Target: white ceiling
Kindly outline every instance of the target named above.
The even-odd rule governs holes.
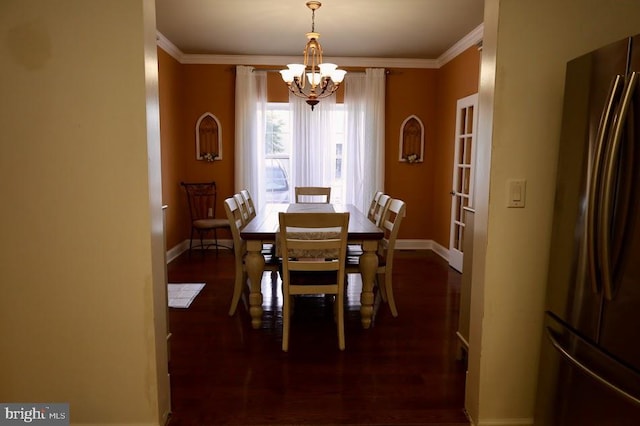
[[[484,0],[322,0],[322,7],[315,13],[315,30],[321,34],[320,40],[325,57],[375,58],[436,59],[479,26],[483,20]],[[305,6],[306,0],[156,0],[157,30],[184,54],[274,56],[301,56],[306,40],[305,33],[311,31],[311,11]]]

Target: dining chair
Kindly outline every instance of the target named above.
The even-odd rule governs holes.
[[[227,218],[229,221],[233,240],[235,272],[234,285],[234,290],[228,315],[232,316],[236,312],[238,303],[241,297],[243,289],[247,282],[247,274],[245,265],[246,249],[246,242],[240,237],[240,230],[243,225],[242,213],[235,197],[230,197],[224,200],[224,205]],[[265,271],[271,271],[272,275],[277,273],[279,269],[279,262],[277,258],[270,253],[263,253],[265,260]]]
[[[235,199],[241,209],[243,218],[243,226],[256,216],[256,211],[254,203],[250,194],[248,190],[244,189],[239,192],[240,193],[234,195],[234,199]],[[273,243],[263,243],[262,254],[274,254],[275,247]]]
[[[249,217],[249,219],[251,219],[256,216],[256,211],[254,202],[251,196],[249,191],[246,189],[244,189],[240,191],[240,192],[246,203],[247,208]]]
[[[391,201],[391,197],[383,192],[376,192],[370,206],[367,216],[369,220],[379,227],[380,227],[380,221],[389,205]],[[359,256],[363,254],[362,246],[361,243],[350,243],[348,246],[347,255],[348,257],[355,256]]]
[[[242,226],[246,225],[250,219],[250,215],[247,203],[245,199],[241,193],[235,193],[233,197],[239,209],[241,214],[241,218]]]
[[[376,192],[375,192],[369,207],[368,211],[367,216],[371,221],[375,223],[374,218],[375,211],[378,201],[380,197],[383,193],[382,191],[378,191]]]
[[[288,351],[293,297],[297,295],[314,295],[321,294],[334,296],[334,316],[337,326],[339,350],[345,349],[344,323],[344,302],[345,266],[349,213],[288,213],[280,212],[279,217],[279,237],[278,242],[282,263],[283,321],[282,351]]]
[[[330,203],[331,187],[295,187],[295,203],[301,203],[305,202],[310,203]]]
[[[378,260],[378,267],[376,273],[376,280],[381,297],[383,301],[388,303],[391,312],[394,317],[398,317],[398,312],[393,293],[393,287],[392,282],[394,253],[397,237],[402,220],[406,214],[406,203],[398,199],[391,199],[382,217],[379,227],[383,229],[384,235],[378,246],[377,254]],[[349,255],[347,259],[346,266],[346,274],[360,274],[359,265],[360,256],[353,256]]]
[[[194,183],[181,182],[186,194],[190,217],[191,227],[189,250],[190,255],[193,248],[193,244],[194,234],[197,234],[200,240],[199,249],[203,250],[211,246],[216,246],[216,254],[218,254],[218,248],[221,247],[229,249],[229,247],[219,244],[217,233],[218,229],[230,229],[230,224],[227,218],[215,218],[217,193],[216,183],[214,182]],[[214,242],[205,244],[203,237],[212,232],[214,237]]]
[[[387,194],[384,193],[379,196],[375,205],[373,211],[369,217],[369,218],[376,226],[381,227],[381,221],[384,215],[392,200],[392,198]]]

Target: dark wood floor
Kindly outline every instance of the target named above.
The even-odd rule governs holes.
[[[386,305],[379,305],[372,329],[362,330],[359,317],[359,277],[351,276],[347,295],[348,309],[346,316],[346,351],[339,352],[331,308],[322,297],[297,300],[288,353],[281,352],[281,294],[278,280],[272,290],[270,273],[263,278],[264,310],[262,329],[251,329],[248,311],[242,301],[234,317],[227,316],[234,278],[233,255],[228,251],[209,251],[203,256],[196,252],[190,257],[185,253],[168,265],[169,282],[206,282],[205,287],[188,309],[170,309],[170,364],[172,403],[170,426],[187,425],[446,425],[453,426],[470,425],[463,412],[465,369],[462,361],[456,360],[456,337],[460,276],[438,256],[429,251],[398,251],[394,267],[394,283],[399,316],[393,319]]]

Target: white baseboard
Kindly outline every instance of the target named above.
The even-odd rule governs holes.
[[[168,250],[167,249],[166,258],[167,264],[176,258],[185,251],[188,250],[189,244],[189,240],[186,240]]]
[[[432,240],[404,239],[400,239],[396,241],[396,250],[432,250],[447,262],[449,258],[449,250]],[[189,240],[187,239],[167,251],[167,264],[189,249]],[[225,240],[219,239],[217,243],[231,248],[233,244],[232,240]],[[214,240],[205,240],[205,244],[213,244]],[[208,249],[215,249],[215,247],[213,246]]]
[[[168,263],[175,259],[183,253],[189,250],[189,240],[187,239],[168,250],[167,249],[166,255],[167,263]],[[233,241],[229,239],[218,239],[218,244],[229,248],[233,248]],[[214,244],[216,240],[210,239],[203,240],[205,245],[210,244]],[[211,246],[207,249],[211,250],[215,250],[216,246]],[[199,240],[196,242],[194,239],[194,245],[199,244]]]
[[[432,240],[420,240],[404,239],[400,239],[396,241],[396,250],[432,250],[442,258],[447,261],[449,260],[449,250],[436,242]]]

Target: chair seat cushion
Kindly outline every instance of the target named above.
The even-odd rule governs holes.
[[[212,219],[201,219],[193,221],[193,227],[200,229],[210,229],[217,228],[230,227],[230,223],[228,219],[216,219],[210,218]]]

